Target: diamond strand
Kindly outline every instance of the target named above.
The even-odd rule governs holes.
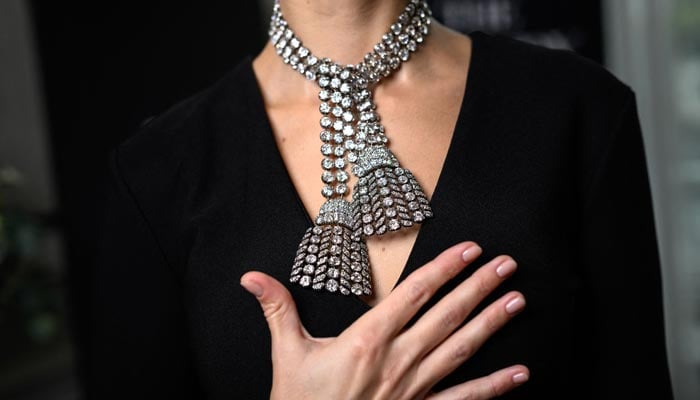
[[[278,0],[275,0],[269,32],[271,42],[283,61],[309,80],[315,81],[319,87],[322,166],[322,194],[326,199],[313,226],[307,229],[300,243],[289,280],[305,287],[343,294],[368,295],[372,294],[370,270],[365,237],[410,226],[432,216],[432,210],[422,189],[408,169],[402,168],[396,158],[387,147],[388,141],[372,97],[372,88],[398,68],[416,51],[429,32],[431,10],[424,0],[410,0],[395,22],[357,65],[340,65],[327,58],[319,58],[303,45],[284,18]],[[353,189],[352,201],[346,201],[348,174],[345,170],[349,165],[358,182]]]

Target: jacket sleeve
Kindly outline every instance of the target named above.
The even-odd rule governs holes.
[[[603,149],[604,153],[594,169],[584,198],[582,219],[581,262],[585,296],[582,307],[585,317],[580,327],[580,360],[584,360],[583,370],[591,374],[580,378],[590,384],[590,398],[602,399],[642,398],[671,399],[672,395],[665,345],[661,272],[650,189],[642,135],[638,119],[634,93],[627,88],[626,102]]]
[[[197,382],[192,361],[180,285],[145,216],[142,212],[120,170],[119,146],[111,151],[109,159],[110,173],[108,202],[98,259],[94,270],[93,299],[89,360],[86,376],[86,392],[88,398],[110,399],[141,398],[202,398],[197,395]]]

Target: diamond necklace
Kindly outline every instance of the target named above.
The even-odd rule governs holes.
[[[270,39],[276,51],[286,64],[319,86],[322,161],[322,195],[326,198],[312,227],[307,229],[300,242],[290,275],[290,282],[314,289],[347,295],[370,295],[372,291],[369,259],[365,238],[408,227],[432,217],[433,213],[424,191],[408,169],[401,167],[397,159],[387,147],[388,141],[376,110],[372,95],[373,87],[394,71],[416,51],[429,31],[431,10],[424,0],[410,0],[396,21],[361,62],[355,65],[340,65],[327,58],[318,58],[295,35],[282,15],[279,0],[275,0],[269,31]],[[345,169],[350,163],[352,172],[358,179],[352,191],[352,201],[345,200],[349,176]]]

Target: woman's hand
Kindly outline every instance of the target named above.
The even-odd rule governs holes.
[[[271,334],[273,377],[271,399],[478,399],[488,399],[502,394],[525,382],[530,375],[526,366],[516,365],[435,393],[429,391],[440,380],[471,357],[487,339],[523,308],[526,303],[521,293],[511,292],[491,304],[461,328],[455,330],[478,304],[515,270],[517,264],[508,256],[500,255],[482,267],[443,298],[407,330],[404,326],[438,289],[482,253],[480,247],[472,242],[464,242],[447,249],[433,260],[412,273],[383,300],[357,320],[336,338],[313,338],[301,324],[294,301],[286,288],[272,277],[259,272],[248,272],[241,279],[241,284],[258,298],[268,323]]]

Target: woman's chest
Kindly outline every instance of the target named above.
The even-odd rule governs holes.
[[[344,184],[348,188],[344,198],[351,200],[359,178],[351,172],[351,158],[358,152],[346,145],[348,137],[344,135],[341,126],[320,127],[319,120],[322,116],[316,102],[278,105],[267,110],[274,139],[282,160],[299,200],[310,217],[314,219],[325,199],[320,190],[326,185],[333,187],[337,184],[322,177],[322,173],[329,174],[322,166],[324,158],[343,159],[344,168],[332,167],[330,177],[345,170]],[[380,122],[389,141],[387,145],[403,167],[411,171],[430,200],[439,177],[450,143],[459,112],[460,98],[456,92],[442,97],[428,106],[422,102],[403,98],[399,103],[396,99],[397,93],[388,92],[377,99],[381,106],[377,111],[382,111]],[[408,259],[417,237],[421,225],[414,225],[395,232],[390,231],[382,235],[373,235],[366,238],[371,268],[373,296],[363,296],[363,300],[372,306],[388,295],[396,282]],[[333,108],[332,100],[323,102],[327,115]],[[356,128],[359,117],[356,112],[355,122],[345,124]]]

